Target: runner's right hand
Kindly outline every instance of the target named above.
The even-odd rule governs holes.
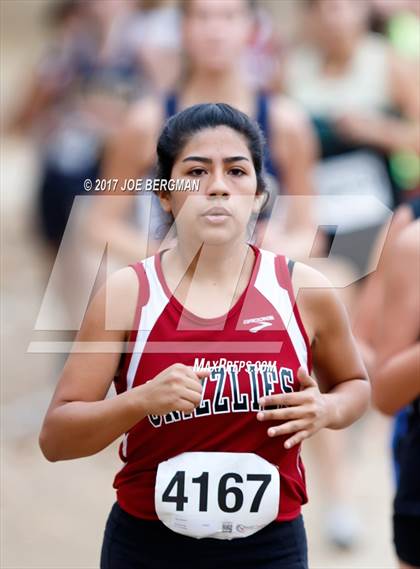
[[[202,395],[202,379],[209,376],[210,370],[193,371],[193,368],[180,363],[176,363],[165,369],[151,380],[138,387],[142,405],[148,414],[163,415],[173,411],[178,411],[190,413],[200,404]]]

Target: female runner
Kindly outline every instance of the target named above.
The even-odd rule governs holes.
[[[384,413],[393,415],[404,410],[405,426],[399,429],[396,438],[395,457],[398,470],[397,485],[393,505],[393,531],[394,545],[399,561],[400,569],[412,569],[420,567],[420,480],[419,476],[420,464],[420,322],[419,318],[420,302],[420,220],[416,219],[404,228],[389,246],[389,250],[382,268],[383,290],[381,309],[378,315],[381,327],[377,335],[377,358],[372,380],[372,393],[375,406]]]
[[[199,191],[159,192],[161,207],[175,217],[177,232],[177,245],[115,273],[93,298],[48,410],[40,436],[41,450],[50,461],[76,458],[95,454],[124,434],[119,453],[125,464],[114,479],[117,497],[106,526],[101,558],[101,569],[199,568],[230,567],[234,568],[307,569],[306,539],[300,508],[307,501],[304,470],[299,452],[301,442],[323,428],[340,429],[354,422],[365,411],[370,393],[366,373],[355,345],[343,307],[326,279],[312,268],[247,244],[248,221],[260,211],[264,199],[263,144],[259,127],[244,114],[226,104],[202,104],[185,109],[166,122],[157,149],[160,179],[199,183]],[[114,378],[117,396],[104,399]],[[310,375],[313,366],[318,382]]]

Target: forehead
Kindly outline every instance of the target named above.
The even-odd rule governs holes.
[[[246,11],[248,5],[246,0],[187,0],[187,13],[193,14],[197,12],[204,13],[223,13],[242,12]]]
[[[346,10],[346,11],[363,12],[367,11],[367,3],[350,0],[319,0],[315,3],[315,7],[317,7],[324,13],[329,11]]]
[[[199,131],[191,136],[181,151],[179,159],[191,154],[210,157],[222,157],[240,155],[250,158],[251,157],[246,138],[240,133],[227,126],[219,126],[212,128],[207,128]]]

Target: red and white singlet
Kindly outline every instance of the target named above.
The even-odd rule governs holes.
[[[125,355],[120,374],[115,380],[117,394],[145,383],[174,363],[183,363],[196,369],[211,368],[211,374],[204,382],[201,403],[190,416],[176,411],[165,416],[149,416],[137,423],[125,436],[120,446],[120,457],[126,463],[115,477],[114,484],[120,506],[129,513],[140,518],[157,520],[154,497],[157,468],[160,463],[186,452],[254,453],[277,467],[280,475],[280,503],[277,521],[291,520],[299,515],[301,506],[307,501],[304,470],[298,446],[286,451],[283,445],[285,437],[270,438],[266,433],[271,421],[259,422],[256,418],[259,397],[270,394],[283,393],[299,390],[297,371],[301,365],[310,371],[311,363],[310,346],[297,309],[286,258],[254,247],[255,260],[249,284],[241,296],[226,315],[218,318],[204,319],[189,312],[172,296],[163,276],[159,254],[134,265],[139,278],[140,290],[134,325],[130,337],[134,351]]]

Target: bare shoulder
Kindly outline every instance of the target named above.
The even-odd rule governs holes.
[[[108,278],[105,285],[110,293],[114,295],[124,294],[130,297],[137,294],[139,284],[137,274],[133,267],[127,266],[112,273]]]
[[[139,290],[139,280],[136,271],[131,267],[126,267],[117,271],[110,276],[108,280],[108,293],[113,304],[129,317],[129,324],[131,324],[131,318],[135,311]]]
[[[302,262],[296,262],[294,265],[292,280],[294,291],[296,295],[300,292],[306,290],[310,291],[328,290],[332,290],[332,284],[320,271]]]
[[[105,177],[122,180],[135,177],[139,175],[146,175],[149,168],[153,165],[155,158],[156,144],[163,121],[163,106],[160,100],[155,100],[148,98],[144,98],[135,103],[128,109],[124,119],[114,135],[109,141],[104,162],[103,170]],[[109,200],[99,200],[97,202],[109,204]],[[124,205],[131,204],[131,200],[124,200]]]
[[[413,283],[420,283],[420,219],[412,222],[400,232],[392,246],[385,271],[388,282],[394,280],[402,285],[406,284],[411,289],[415,290],[419,285],[413,286]]]
[[[128,112],[123,126],[126,130],[148,135],[156,138],[164,119],[163,105],[160,99],[145,97],[136,102],[130,109]]]
[[[139,291],[139,280],[135,271],[132,267],[125,267],[115,272],[110,275],[94,297],[91,303],[90,308],[93,320],[97,320],[103,322],[107,331],[126,331],[130,330],[134,319]]]
[[[403,229],[401,233],[396,240],[394,252],[397,253],[409,255],[420,255],[420,219],[411,222],[407,227]]]
[[[272,98],[269,111],[270,119],[270,129],[272,136],[271,142],[274,154],[278,154],[282,161],[291,164],[303,157],[314,157],[318,152],[317,142],[308,116],[301,107],[289,98],[280,95]]]
[[[270,118],[272,123],[275,128],[281,128],[282,131],[300,133],[298,132],[306,131],[309,127],[309,121],[307,115],[300,106],[291,99],[283,95],[276,95],[270,101]]]

